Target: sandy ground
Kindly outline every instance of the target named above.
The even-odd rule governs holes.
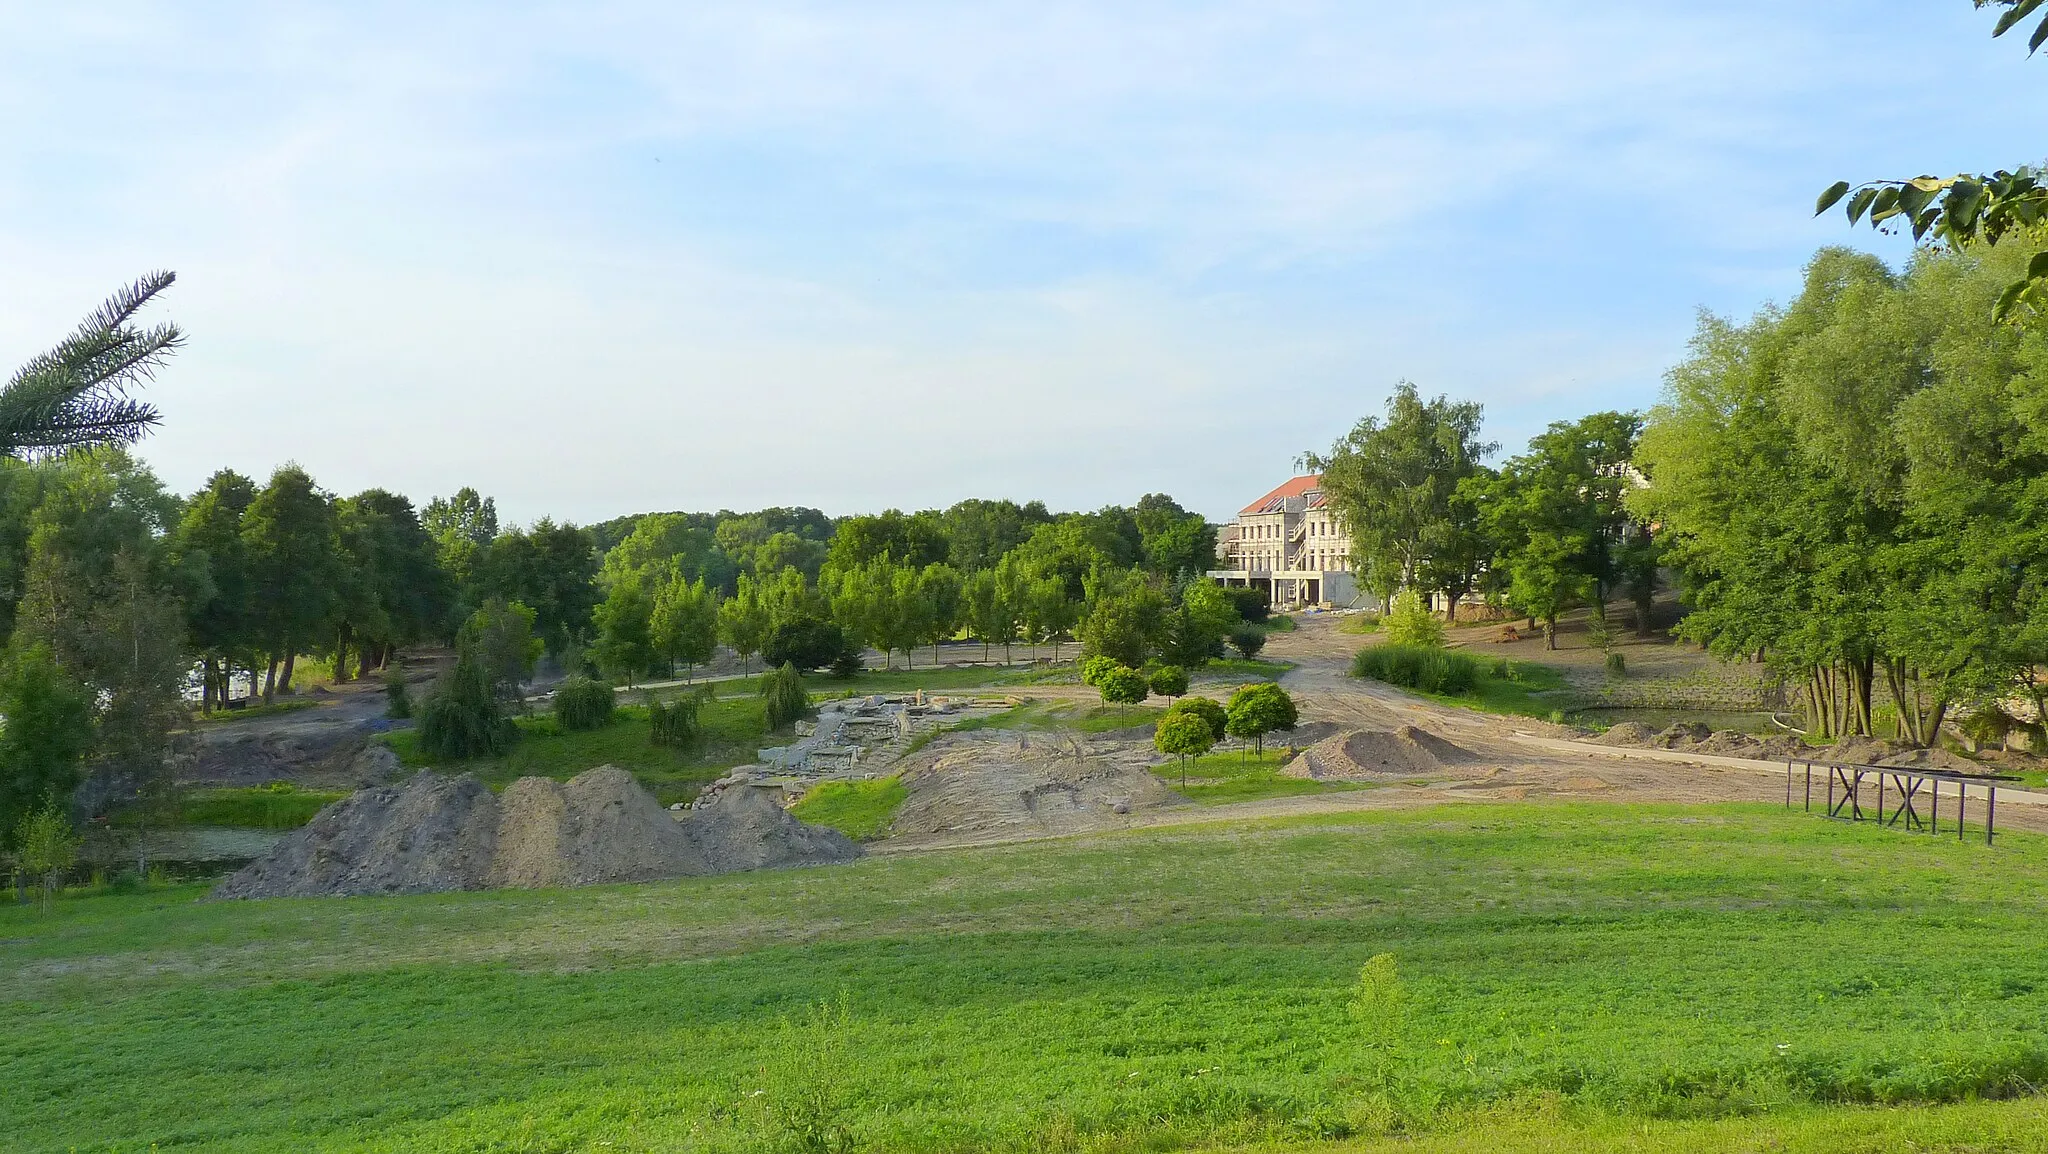
[[[870,847],[875,852],[901,852],[949,846],[989,844],[1086,831],[1479,802],[1557,801],[1639,803],[1784,802],[1787,787],[1784,764],[1692,756],[1666,751],[1605,748],[1568,740],[1568,730],[1532,719],[1500,717],[1441,705],[1345,673],[1350,657],[1365,640],[1337,631],[1338,618],[1303,618],[1297,631],[1271,634],[1264,656],[1295,663],[1280,682],[1295,696],[1305,729],[1393,731],[1409,725],[1460,746],[1470,757],[1381,783],[1374,789],[1262,800],[1221,806],[1197,806],[1171,796],[1118,814],[1100,806],[1049,824],[1026,820],[981,822],[974,828],[934,829],[930,823]],[[2001,790],[1999,826],[2048,831],[2047,797]],[[1092,690],[1035,688],[1010,689],[1021,698],[1093,697]],[[1114,756],[1106,743],[1098,743],[1091,759],[1099,762]],[[1212,684],[1197,687],[1213,694],[1228,687]],[[995,777],[984,767],[975,772],[978,779]],[[930,759],[915,768],[924,774]]]

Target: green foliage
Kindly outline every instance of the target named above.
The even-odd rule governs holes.
[[[813,670],[835,665],[850,654],[857,660],[859,652],[849,642],[840,626],[830,621],[809,617],[800,617],[778,623],[771,631],[762,650],[764,661],[771,666],[790,664],[801,670]]]
[[[82,840],[75,836],[63,806],[52,796],[39,807],[23,814],[13,828],[14,857],[21,875],[38,886],[38,912],[47,913],[56,891],[63,886],[65,877],[75,864]]]
[[[464,654],[431,691],[421,707],[417,731],[420,751],[436,761],[453,761],[504,755],[517,738],[517,731],[503,713],[488,673],[477,661]]]
[[[743,665],[759,652],[770,625],[767,612],[762,604],[756,583],[746,575],[738,577],[736,594],[719,605],[716,617],[719,638],[743,659]]]
[[[1270,614],[1270,594],[1267,589],[1251,586],[1221,586],[1221,593],[1228,598],[1242,620],[1248,623],[1257,624],[1266,621]]]
[[[535,664],[543,651],[543,642],[534,635],[535,612],[522,604],[491,598],[476,610],[464,625],[458,637],[458,653],[487,677],[492,694],[502,700],[517,700],[522,694],[524,684],[531,679]]]
[[[78,762],[91,749],[94,735],[92,705],[88,693],[59,668],[46,645],[34,645],[14,657],[0,682],[0,832],[9,847],[25,819],[45,808],[51,799],[67,803],[78,782]]]
[[[1626,658],[1621,650],[1612,650],[1607,653],[1604,662],[1605,671],[1610,675],[1617,677],[1625,676],[1627,672]]]
[[[1369,678],[1433,694],[1456,695],[1470,692],[1480,681],[1479,662],[1470,655],[1441,648],[1401,645],[1390,642],[1361,649],[1354,657],[1351,672],[1354,677]]]
[[[1407,994],[1399,976],[1396,958],[1392,953],[1381,953],[1370,957],[1360,969],[1348,1008],[1351,1018],[1358,1026],[1362,1040],[1367,1046],[1377,1049],[1391,1049],[1402,1042],[1406,1033],[1406,1012]]]
[[[1240,687],[1232,695],[1225,709],[1227,735],[1252,742],[1263,753],[1263,737],[1269,733],[1294,727],[1298,719],[1296,706],[1290,695],[1276,684],[1265,682]]]
[[[783,664],[761,678],[760,695],[765,705],[767,723],[769,730],[778,730],[807,715],[811,708],[810,698],[803,684],[799,673],[793,665]]]
[[[413,704],[405,675],[401,669],[393,668],[387,671],[384,681],[384,691],[386,698],[386,717],[393,719],[407,719],[413,716]]]
[[[1395,597],[1391,611],[1384,620],[1387,643],[1392,645],[1427,648],[1443,648],[1446,634],[1445,625],[1429,610],[1420,594],[1411,588],[1401,590]]]
[[[1136,670],[1120,666],[1103,674],[1097,679],[1096,685],[1104,702],[1124,707],[1141,703],[1150,695],[1150,689],[1146,677]]]
[[[703,732],[700,715],[705,705],[712,700],[709,689],[700,687],[699,691],[685,694],[666,702],[659,701],[650,694],[646,703],[650,742],[658,746],[681,747],[691,745],[701,737]]]
[[[1226,710],[1223,705],[1210,698],[1201,696],[1187,696],[1176,701],[1168,708],[1167,713],[1189,715],[1199,718],[1209,728],[1212,744],[1223,740],[1228,735]]]
[[[711,660],[716,648],[718,603],[702,577],[688,583],[678,571],[661,585],[654,599],[649,620],[650,642],[655,654],[667,662],[693,668]]]
[[[1182,784],[1185,785],[1185,770],[1187,759],[1207,752],[1217,741],[1206,720],[1192,712],[1176,712],[1171,709],[1158,720],[1154,735],[1154,747],[1161,753],[1178,758],[1182,769]]]
[[[1079,673],[1082,684],[1098,688],[1103,677],[1119,668],[1127,668],[1123,663],[1112,657],[1106,656],[1091,656],[1083,658],[1079,664]]]
[[[1257,628],[1241,628],[1230,633],[1230,643],[1244,660],[1255,660],[1266,643],[1267,635],[1265,631]]]
[[[1128,580],[1095,596],[1080,629],[1079,638],[1086,654],[1111,658],[1123,665],[1134,667],[1144,664],[1159,633],[1166,608],[1164,597],[1146,581]]]
[[[1179,698],[1188,692],[1190,680],[1187,670],[1177,666],[1163,666],[1150,675],[1149,686],[1152,693],[1167,698]]]
[[[594,620],[598,637],[592,648],[592,655],[599,670],[607,676],[630,686],[636,684],[654,668],[657,658],[653,628],[654,602],[647,589],[646,579],[640,571],[628,571],[613,580],[605,600],[595,610]]]
[[[557,725],[569,732],[594,730],[612,723],[616,706],[614,690],[608,683],[579,675],[568,677],[554,693],[553,710]]]
[[[98,445],[125,445],[140,439],[159,419],[155,408],[131,398],[128,392],[147,383],[183,342],[183,334],[169,322],[145,330],[131,322],[137,313],[176,281],[175,272],[150,272],[109,299],[57,346],[23,364],[0,390],[0,454],[18,458],[44,453],[61,453]]]
[[[908,797],[908,790],[896,776],[889,776],[870,780],[823,782],[813,788],[789,810],[792,815],[805,822],[836,829],[857,841],[870,841],[886,835],[897,811]]]

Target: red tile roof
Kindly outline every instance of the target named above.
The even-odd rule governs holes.
[[[1309,507],[1320,507],[1324,504],[1319,486],[1321,479],[1320,474],[1294,477],[1240,511],[1241,516],[1280,511],[1284,499],[1295,497],[1306,497]]]

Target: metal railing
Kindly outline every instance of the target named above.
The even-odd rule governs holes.
[[[1803,766],[1805,810],[1811,813],[1815,799],[1815,770],[1824,774],[1824,817],[1852,821],[1874,820],[1879,826],[1902,827],[1910,832],[1940,833],[1942,784],[1953,784],[1954,822],[1959,841],[1966,837],[1970,786],[1981,786],[1985,803],[1984,834],[1987,846],[1994,840],[1997,805],[1997,783],[2022,780],[2016,776],[1888,766],[1790,760],[1786,764],[1786,809],[1793,805],[1796,778]],[[1863,806],[1867,782],[1875,785],[1875,810],[1867,814]],[[1894,803],[1889,816],[1885,809],[1888,791]]]

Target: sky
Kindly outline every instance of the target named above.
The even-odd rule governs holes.
[[[2039,120],[1997,111],[2041,100],[2048,67],[1964,0],[1672,2],[1254,3],[631,3],[0,3],[0,373],[51,345],[115,287],[158,267],[180,278],[150,316],[176,320],[190,341],[147,393],[165,419],[138,451],[173,488],[190,492],[221,466],[259,477],[292,460],[337,494],[379,485],[424,501],[468,484],[494,497],[505,520],[598,520],[630,511],[808,505],[839,514],[997,496],[1088,509],[1158,491],[1222,520],[1381,406],[1395,382],[1485,404],[1488,435],[1512,452],[1550,421],[1653,404],[1703,310],[1738,317],[1793,294],[1816,247],[1848,243],[1900,260],[1906,246],[1811,211],[1832,180],[1985,170],[2041,160]]]

